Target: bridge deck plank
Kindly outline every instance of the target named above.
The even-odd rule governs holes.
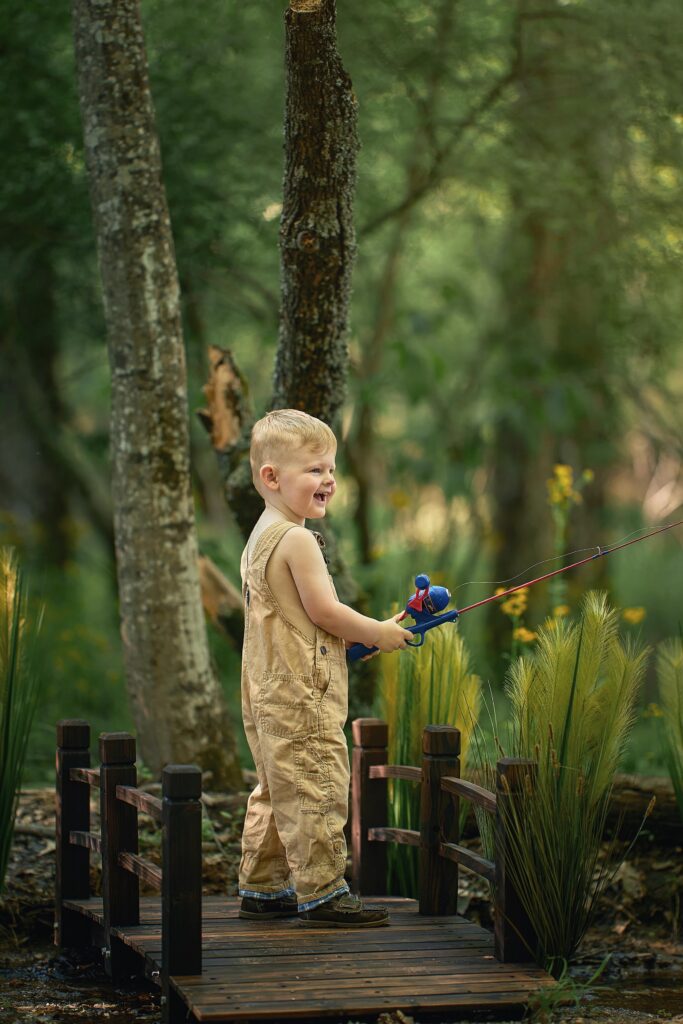
[[[237,917],[238,900],[232,897],[208,896],[203,898],[203,973],[199,976],[176,976],[171,981],[198,1021],[227,1022],[239,1020],[309,1020],[378,1013],[395,1007],[410,1012],[447,1012],[453,1017],[495,1008],[501,1015],[526,1005],[530,995],[553,982],[538,966],[501,964],[493,956],[493,935],[463,918],[420,917],[415,901],[393,898],[378,901],[390,906],[392,926],[373,930],[304,929],[293,918],[264,922],[243,921]],[[116,935],[141,955],[148,975],[159,969],[161,956],[161,910],[159,897],[142,897],[139,926],[116,928]],[[64,901],[67,906],[100,922],[102,918],[101,899]]]

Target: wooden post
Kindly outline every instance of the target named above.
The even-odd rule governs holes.
[[[353,742],[352,789],[352,887],[354,892],[365,895],[385,895],[387,886],[387,858],[386,843],[368,841],[368,828],[386,826],[388,821],[388,788],[386,779],[368,779],[369,766],[387,763],[388,725],[379,719],[359,718],[352,723]]]
[[[502,962],[528,962],[534,959],[537,943],[536,933],[522,905],[514,880],[515,874],[513,867],[517,847],[511,836],[511,830],[518,829],[523,816],[525,787],[532,786],[537,765],[529,759],[505,758],[497,762],[497,808],[495,826],[495,942],[494,949],[496,958]]]
[[[459,799],[441,791],[441,778],[448,775],[459,777],[460,731],[451,726],[428,725],[423,731],[422,777],[420,811],[419,894],[419,913],[427,915],[451,915],[457,913],[458,885],[458,864],[439,856],[439,845],[441,841],[458,842]]]
[[[180,1024],[187,1019],[188,1008],[169,982],[172,975],[198,975],[202,973],[202,927],[201,772],[197,766],[169,765],[162,770],[163,807],[162,812],[162,1018],[163,1024]]]
[[[57,946],[88,946],[91,940],[91,923],[83,915],[63,909],[63,899],[89,899],[89,852],[87,848],[70,844],[69,835],[72,830],[89,831],[89,786],[82,782],[70,781],[70,768],[86,768],[90,767],[90,726],[84,720],[61,720],[57,725],[56,780],[56,859],[54,941]]]
[[[116,785],[136,785],[135,740],[129,733],[108,733],[100,735],[100,799],[102,866],[102,891],[105,943],[105,969],[112,978],[120,978],[134,973],[138,965],[136,957],[128,947],[111,936],[111,926],[139,924],[139,882],[137,877],[119,865],[118,858],[122,851],[138,853],[137,808],[116,799]]]

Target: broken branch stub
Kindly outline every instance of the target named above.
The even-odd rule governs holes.
[[[207,402],[208,408],[198,410],[197,414],[200,421],[210,435],[213,448],[218,452],[225,453],[239,442],[245,430],[251,426],[252,416],[248,398],[248,390],[245,379],[240,372],[230,351],[211,345],[208,350],[208,355],[210,367],[208,380],[203,389]]]

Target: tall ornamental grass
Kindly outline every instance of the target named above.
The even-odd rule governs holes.
[[[511,874],[526,911],[538,934],[538,948],[533,951],[540,963],[549,965],[556,974],[576,951],[594,915],[597,900],[618,867],[614,843],[601,857],[601,846],[613,777],[634,718],[634,703],[648,655],[629,638],[625,643],[618,634],[618,614],[609,607],[605,594],[590,593],[584,598],[577,623],[557,618],[540,629],[535,650],[517,660],[509,670],[507,693],[511,703],[511,737],[507,754],[533,759],[538,765],[534,788],[523,795],[519,810],[513,813]]]
[[[29,734],[38,698],[38,678],[31,672],[30,659],[36,633],[40,625],[40,618],[31,618],[28,612],[22,574],[13,549],[4,547],[0,551],[0,893],[4,889],[21,779]]]
[[[461,636],[451,623],[430,631],[423,647],[382,659],[382,673],[380,683],[380,714],[387,721],[389,730],[389,763],[420,765],[422,757],[422,731],[427,724],[453,725],[461,730],[461,774],[466,774],[472,739],[478,716],[481,696],[481,681],[471,670],[469,652]],[[389,780],[389,826],[419,829],[419,813],[420,787],[404,780]],[[389,883],[393,892],[415,898],[418,894],[418,861],[416,848],[393,845],[389,847]],[[467,805],[463,800],[462,813],[467,814]]]
[[[683,819],[683,640],[676,638],[664,642],[659,646],[657,654],[657,673],[659,689],[660,704],[663,714],[667,764],[673,785],[680,814]]]

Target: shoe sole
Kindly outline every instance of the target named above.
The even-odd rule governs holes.
[[[306,928],[336,928],[357,929],[386,926],[390,924],[389,918],[368,922],[320,921],[300,920],[299,925]]]
[[[297,911],[289,912],[252,912],[240,910],[238,913],[239,918],[251,920],[269,920],[281,918],[296,917],[297,915]]]

